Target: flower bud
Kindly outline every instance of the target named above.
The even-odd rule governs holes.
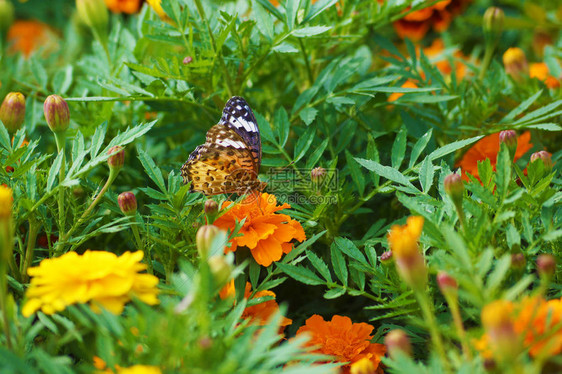
[[[9,29],[13,22],[14,18],[14,7],[10,0],[0,0],[0,33],[5,33]]]
[[[392,359],[396,359],[398,357],[398,353],[401,352],[401,353],[411,357],[412,353],[412,349],[409,337],[403,330],[398,329],[394,329],[387,333],[384,339],[384,344],[386,345],[388,353]]]
[[[99,32],[105,33],[108,22],[108,11],[106,6],[104,0],[76,0],[76,8],[79,16],[83,23],[87,25],[91,28]]]
[[[212,224],[216,218],[218,213],[219,209],[217,202],[213,200],[209,199],[205,201],[204,207],[204,211],[207,218],[207,223]]]
[[[388,265],[393,262],[393,254],[391,250],[387,251],[385,251],[385,252],[381,254],[380,258],[379,258],[381,263],[384,265]]]
[[[215,238],[220,230],[217,226],[211,225],[204,225],[197,231],[196,238],[196,243],[199,254],[202,259],[206,259],[209,255],[212,243]]]
[[[121,193],[118,197],[118,204],[123,214],[127,216],[132,216],[136,214],[137,208],[137,203],[136,198],[133,192],[128,191]]]
[[[444,179],[444,189],[445,191],[453,201],[455,205],[462,205],[462,202],[464,190],[464,186],[461,175],[454,173],[447,175]]]
[[[554,273],[556,269],[556,260],[553,255],[547,254],[542,254],[537,257],[536,263],[538,272],[540,276],[544,276],[550,278]]]
[[[513,130],[505,130],[500,132],[499,136],[499,140],[500,144],[503,143],[507,146],[512,160],[515,155],[515,154],[517,147],[517,133]]]
[[[185,65],[190,64],[193,60],[194,59],[190,56],[187,56],[183,59],[182,63]]]
[[[25,99],[24,95],[18,92],[12,92],[7,94],[0,108],[0,119],[10,134],[14,133],[20,128],[24,121],[25,117]]]
[[[391,228],[387,238],[394,257],[397,271],[403,280],[412,288],[420,291],[425,289],[427,282],[427,269],[424,258],[420,250],[418,243],[423,227],[424,219],[420,216],[412,216],[408,217],[406,225],[393,225]]]
[[[323,167],[317,167],[313,169],[312,168],[310,175],[311,177],[311,181],[315,184],[320,185],[326,176],[327,172]]]
[[[489,7],[485,12],[483,18],[483,28],[485,32],[493,36],[498,36],[503,30],[503,24],[505,16],[503,10],[497,7]]]
[[[496,300],[482,308],[481,317],[482,324],[490,340],[490,348],[494,353],[494,357],[506,362],[516,357],[520,350],[518,337],[515,331],[512,317],[513,305],[511,302],[504,300]]]
[[[450,293],[456,293],[458,289],[458,285],[455,279],[449,275],[449,274],[444,271],[439,271],[436,278],[437,282],[438,285],[443,295]]]
[[[217,285],[221,287],[229,280],[232,273],[232,265],[227,261],[226,257],[222,255],[215,255],[210,257],[207,261],[214,278]]]
[[[546,170],[548,171],[552,170],[553,164],[551,156],[549,152],[543,150],[543,151],[536,152],[532,154],[530,159],[532,163],[537,161],[538,160],[542,160]]]
[[[521,253],[511,254],[511,267],[514,269],[519,270],[524,268],[526,263],[526,261],[525,256]]]
[[[123,167],[124,163],[124,151],[123,147],[119,146],[114,146],[108,150],[108,155],[111,155],[110,156],[107,161],[110,168],[110,169],[119,170]]]
[[[50,129],[54,132],[59,132],[66,131],[69,125],[70,117],[69,109],[68,105],[65,100],[61,97],[57,95],[51,95],[47,97],[44,103],[44,113],[46,121]]]
[[[363,358],[355,362],[350,365],[349,373],[352,374],[374,374],[378,373],[372,361],[367,357],[363,357]]]
[[[528,75],[529,68],[525,54],[520,48],[515,47],[513,48],[509,48],[503,55],[503,62],[506,73],[510,75],[513,79],[517,81],[521,81],[524,77]]]

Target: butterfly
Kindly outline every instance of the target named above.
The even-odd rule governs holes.
[[[262,155],[260,134],[256,119],[247,102],[241,97],[233,96],[226,104],[219,122],[208,130],[205,143],[196,147],[180,170],[185,184],[191,183],[190,192],[201,192],[206,195],[214,195],[227,193],[247,194],[254,191],[262,191],[266,184],[258,180],[258,176]]]

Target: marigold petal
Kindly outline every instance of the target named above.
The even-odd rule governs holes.
[[[277,261],[281,259],[283,253],[283,249],[280,242],[272,236],[268,238],[259,241],[255,248],[251,250],[252,255],[258,264],[266,267],[272,264],[272,262]]]

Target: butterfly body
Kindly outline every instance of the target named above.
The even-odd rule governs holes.
[[[226,103],[220,122],[207,131],[205,143],[197,147],[190,155],[188,159],[181,169],[181,173],[184,183],[191,183],[191,192],[201,192],[207,195],[214,195],[228,193],[246,194],[253,191],[262,191],[266,184],[258,180],[258,176],[262,153],[261,148],[261,141],[257,122],[248,104],[243,98],[234,96]]]

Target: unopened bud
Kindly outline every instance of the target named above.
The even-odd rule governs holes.
[[[458,288],[458,284],[457,284],[456,280],[447,273],[443,271],[439,271],[436,278],[437,282],[438,285],[441,291],[444,295],[448,293],[456,292]]]
[[[0,33],[5,33],[9,28],[12,24],[14,19],[14,13],[15,13],[13,4],[8,0],[0,0]]]
[[[118,204],[123,214],[127,216],[132,216],[136,214],[137,208],[137,203],[136,198],[133,192],[128,191],[121,193],[118,197]]]
[[[207,218],[207,223],[212,224],[216,218],[219,210],[218,203],[213,200],[209,199],[205,201],[204,207],[204,211]]]
[[[108,155],[111,155],[110,156],[107,161],[110,168],[110,169],[119,170],[123,167],[124,163],[124,151],[123,147],[119,146],[114,146],[108,150]]]
[[[511,254],[511,267],[518,270],[522,269],[525,267],[526,261],[525,256],[521,253]]]
[[[213,225],[205,225],[200,227],[196,235],[196,243],[199,254],[202,259],[206,259],[209,255],[212,243],[215,238],[219,232],[219,228]]]
[[[25,117],[25,99],[24,95],[18,92],[12,92],[7,94],[0,108],[0,119],[10,134],[14,133],[20,128],[24,121]]]
[[[489,7],[485,12],[483,18],[483,27],[484,31],[492,36],[498,36],[503,30],[503,24],[505,16],[503,10],[497,7]]]
[[[462,204],[463,195],[464,191],[464,186],[461,175],[455,173],[447,175],[444,179],[444,189],[445,191],[456,205]]]
[[[212,347],[213,342],[211,338],[207,336],[203,336],[205,337],[201,337],[198,342],[200,347],[203,349],[208,349]]]
[[[391,358],[396,359],[399,352],[407,356],[412,356],[412,349],[409,337],[404,331],[399,329],[395,329],[390,331],[384,338],[384,342],[387,348],[387,351]]]
[[[512,48],[508,48],[503,55],[503,62],[506,73],[510,75],[514,80],[519,81],[523,79],[523,77],[528,76],[528,72],[529,70],[527,61],[524,51],[517,47]]]
[[[207,261],[214,278],[217,285],[221,287],[229,280],[232,273],[232,266],[227,260],[225,256],[221,254],[222,255],[215,255],[210,257]]]
[[[556,269],[556,261],[553,255],[547,254],[542,254],[537,257],[536,263],[539,275],[544,276],[550,278],[554,273]]]
[[[393,255],[391,250],[387,251],[385,251],[385,252],[381,254],[380,258],[379,258],[381,263],[384,265],[388,265],[392,263],[393,261]]]
[[[321,183],[324,179],[326,177],[327,171],[322,167],[317,167],[313,169],[312,169],[310,174],[311,178],[311,181],[316,184],[321,184]]]
[[[500,144],[503,143],[507,146],[512,160],[515,155],[515,154],[517,147],[517,133],[513,130],[505,130],[500,132],[499,136],[499,140]]]
[[[190,64],[193,60],[194,59],[190,56],[187,56],[183,59],[182,63],[185,65]]]
[[[66,131],[69,125],[70,117],[69,109],[68,105],[65,100],[61,97],[57,95],[51,95],[47,97],[44,103],[44,113],[46,121],[50,129],[54,132],[59,132]]]
[[[544,165],[546,170],[549,171],[552,169],[553,165],[552,159],[550,153],[546,151],[542,151],[536,152],[532,154],[530,159],[532,163],[537,161],[540,160],[542,161]]]
[[[108,11],[104,0],[76,0],[76,8],[79,16],[83,23],[87,25],[91,28],[97,31],[101,31],[105,33],[108,22]]]

